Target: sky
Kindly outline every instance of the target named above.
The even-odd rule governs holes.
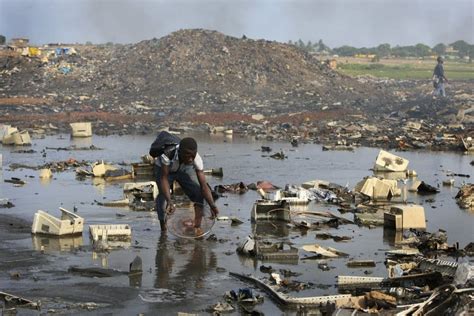
[[[25,37],[35,44],[58,43],[84,43],[88,41],[95,43],[131,43],[162,37],[180,29],[197,28],[216,30],[230,36],[272,40],[283,42],[301,39],[305,42],[321,40],[331,48],[347,45],[358,47],[373,47],[383,43],[402,46],[422,43],[431,46],[441,43],[449,44],[459,39],[474,44],[474,29],[473,24],[474,0],[0,0],[0,34],[10,38]]]

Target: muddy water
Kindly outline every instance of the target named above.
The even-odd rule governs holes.
[[[223,292],[251,286],[229,276],[228,271],[265,276],[258,270],[262,264],[271,265],[275,270],[288,269],[302,274],[291,279],[309,283],[309,288],[289,294],[297,296],[337,294],[336,275],[353,275],[386,276],[384,251],[391,248],[393,243],[382,227],[371,229],[354,225],[343,225],[338,228],[319,231],[353,238],[348,243],[316,239],[314,230],[305,234],[279,223],[251,225],[250,210],[258,196],[253,190],[241,195],[228,194],[217,201],[223,216],[237,216],[245,222],[239,226],[232,226],[227,222],[217,222],[212,231],[220,241],[205,241],[183,240],[170,235],[160,238],[158,221],[154,213],[131,211],[127,208],[114,208],[98,206],[96,202],[122,198],[122,183],[110,183],[89,179],[78,181],[73,170],[55,174],[52,180],[39,180],[37,171],[25,169],[9,170],[8,165],[12,162],[35,165],[72,158],[91,161],[102,159],[111,163],[138,162],[153,140],[152,136],[119,136],[72,140],[66,135],[33,140],[34,154],[11,153],[16,148],[2,147],[3,168],[0,186],[0,198],[5,197],[15,204],[14,208],[0,210],[0,214],[12,214],[31,221],[38,208],[59,216],[58,206],[70,209],[77,208],[77,213],[87,220],[83,236],[69,239],[53,239],[32,237],[28,234],[22,239],[5,241],[1,247],[24,251],[38,251],[43,244],[47,263],[37,262],[26,268],[19,268],[12,265],[0,273],[1,290],[43,300],[43,309],[63,310],[75,302],[100,302],[108,305],[99,311],[127,315],[139,313],[154,314],[175,314],[179,312],[203,312],[209,306],[223,300]],[[207,178],[211,186],[239,182],[250,183],[266,179],[276,185],[297,184],[310,180],[321,179],[352,187],[365,176],[369,176],[379,149],[359,148],[352,152],[322,151],[320,145],[304,144],[294,149],[288,143],[270,143],[236,136],[229,138],[222,135],[195,135],[199,142],[199,151],[204,158],[205,168],[223,167],[224,178]],[[410,161],[409,168],[416,170],[421,180],[440,188],[439,194],[420,197],[408,192],[404,199],[424,205],[428,231],[447,230],[450,244],[459,241],[461,248],[471,241],[474,234],[474,214],[459,208],[453,199],[459,188],[443,187],[441,183],[449,172],[473,175],[472,157],[454,153],[424,152],[397,153]],[[347,258],[327,260],[330,271],[319,270],[317,260],[301,260],[293,262],[263,262],[237,256],[235,252],[238,243],[248,235],[255,231],[273,241],[290,241],[296,246],[315,243],[336,248],[354,259],[374,259],[377,264],[375,268],[346,268]],[[88,224],[131,224],[133,239],[126,249],[114,250],[107,254],[92,252],[88,235]],[[130,280],[125,274],[101,279],[73,275],[67,272],[69,266],[102,267],[127,271],[130,263],[138,255],[143,259],[143,276],[137,280]],[[99,151],[64,151],[46,150],[46,157],[40,152],[47,147],[89,146],[93,144],[104,149]],[[264,303],[255,308],[268,314],[294,314],[275,305],[267,296]],[[259,148],[263,145],[270,146],[275,151],[282,149],[289,158],[282,161],[264,157]],[[331,210],[339,215],[336,208],[323,204],[311,203],[308,208],[315,211]],[[28,181],[26,185],[18,188],[2,180],[17,177]],[[17,270],[23,272],[20,280],[11,280],[9,273]],[[456,186],[469,179],[456,176]],[[87,313],[84,309],[78,308],[76,312]],[[344,214],[348,219],[353,219],[352,214]],[[306,255],[301,249],[300,258]]]

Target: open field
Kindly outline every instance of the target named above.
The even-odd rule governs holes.
[[[384,77],[394,79],[430,79],[436,64],[435,60],[398,59],[382,59],[378,62],[373,62],[369,59],[364,58],[340,57],[335,59],[337,60],[337,70],[343,73],[351,76],[370,75],[377,77]],[[454,80],[474,80],[474,64],[458,61],[447,60],[444,65],[447,78]]]

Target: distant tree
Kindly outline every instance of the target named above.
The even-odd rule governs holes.
[[[443,44],[444,43],[440,43],[436,45],[432,48],[432,51],[438,55],[444,55],[446,52],[447,45]]]
[[[291,40],[289,40],[288,43],[289,45],[293,45],[293,41]]]
[[[418,57],[428,56],[431,55],[431,48],[428,46],[424,44],[419,43],[415,45],[415,56]]]
[[[408,46],[400,46],[398,45],[393,48],[392,49],[392,54],[398,57],[407,57],[412,56],[412,52],[410,52],[410,50]]]
[[[304,48],[305,46],[304,42],[300,39],[299,39],[296,45],[297,46],[300,48]]]
[[[381,44],[376,48],[375,52],[378,57],[383,57],[381,58],[391,55],[391,48],[390,44],[386,43],[382,44]]]
[[[333,51],[336,54],[340,56],[353,56],[353,55],[357,54],[358,50],[357,48],[350,46],[345,45],[338,48],[334,48]]]
[[[317,44],[317,51],[320,52],[326,51],[329,52],[331,51],[330,47],[324,44],[322,39],[320,39]]]
[[[306,45],[305,49],[308,51],[312,51],[313,49],[313,45],[311,41],[309,40]]]
[[[462,58],[466,56],[472,56],[472,50],[473,46],[462,40],[459,40],[451,44],[451,45],[454,49],[458,51],[458,55]]]
[[[2,35],[0,35],[0,45],[4,45],[6,42],[6,37]]]

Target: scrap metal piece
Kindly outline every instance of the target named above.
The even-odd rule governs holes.
[[[316,253],[326,258],[334,258],[344,256],[348,256],[348,254],[342,252],[334,248],[330,247],[323,247],[317,244],[313,244],[315,245],[305,245],[301,248],[306,251]]]
[[[301,297],[292,297],[283,293],[278,292],[276,288],[263,282],[255,277],[236,273],[230,271],[230,275],[247,282],[254,284],[261,289],[268,293],[272,299],[281,304],[287,306],[291,306],[295,307],[302,306],[320,306],[328,304],[334,303],[339,306],[350,303],[353,298],[350,294],[329,295],[325,296]]]
[[[40,301],[35,302],[9,293],[4,292],[0,292],[0,296],[3,300],[5,304],[5,307],[10,308],[15,307],[28,308],[33,309],[40,310],[41,305]]]
[[[440,272],[442,275],[447,276],[453,277],[456,273],[458,267],[458,263],[456,262],[444,260],[436,259],[432,259],[422,258],[420,262],[419,263],[419,268],[424,271],[433,271]]]
[[[351,260],[346,263],[346,265],[349,267],[375,267],[376,265],[376,264],[374,260]]]

